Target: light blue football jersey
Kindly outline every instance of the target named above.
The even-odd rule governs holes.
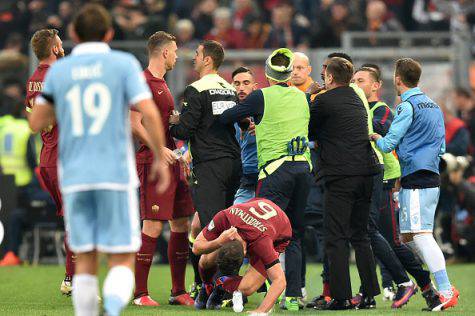
[[[128,53],[111,50],[106,43],[83,43],[75,47],[70,55],[56,62],[47,73],[42,94],[44,98],[54,104],[57,122],[59,127],[59,150],[58,171],[61,190],[65,193],[98,189],[125,190],[138,186],[132,137],[129,122],[129,107],[145,99],[151,98],[151,94],[143,76],[139,63],[134,56]]]

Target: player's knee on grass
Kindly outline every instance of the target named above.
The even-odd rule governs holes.
[[[162,232],[163,224],[161,221],[153,220],[144,220],[143,223],[142,232],[146,235],[153,238],[158,238]]]
[[[174,232],[179,233],[183,233],[188,232],[190,223],[187,217],[181,217],[183,218],[174,219],[169,221],[171,231]]]
[[[225,244],[219,249],[217,254],[216,261],[218,268],[222,275],[227,275],[229,276],[238,274],[244,258],[244,251],[243,244],[237,240],[233,240]]]

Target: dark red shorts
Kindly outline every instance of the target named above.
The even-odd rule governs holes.
[[[54,201],[56,206],[56,210],[57,216],[63,216],[63,206],[61,194],[59,187],[57,172],[57,167],[39,167],[39,175],[38,179],[41,185],[50,195]]]
[[[169,188],[163,194],[158,194],[156,190],[156,185],[159,180],[152,182],[148,180],[151,168],[151,164],[137,164],[137,169],[140,182],[140,208],[142,220],[157,220],[164,221],[186,217],[190,216],[194,214],[194,208],[191,197],[191,193],[187,182],[182,173],[180,165],[178,163],[170,167],[171,177],[171,182]]]

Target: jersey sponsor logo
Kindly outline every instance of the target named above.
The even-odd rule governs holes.
[[[212,109],[213,115],[220,115],[226,110],[232,108],[236,105],[236,102],[232,101],[213,101],[212,104]]]
[[[153,205],[151,209],[152,209],[152,212],[157,213],[159,210],[161,208],[157,205]]]
[[[230,208],[229,213],[238,217],[246,224],[253,227],[257,228],[259,231],[263,232],[267,231],[267,227],[261,222],[254,217],[249,214],[238,208]]]
[[[233,90],[229,89],[210,89],[209,92],[210,95],[224,95],[235,96],[235,92]]]
[[[440,107],[436,104],[432,102],[426,102],[428,103],[423,102],[418,104],[417,105],[418,109],[422,110],[423,109],[429,109],[438,108]]]
[[[213,220],[211,220],[208,226],[208,230],[211,231],[213,228],[214,230],[215,225]]]

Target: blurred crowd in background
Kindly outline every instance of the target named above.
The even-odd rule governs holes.
[[[340,47],[341,33],[349,30],[381,32],[400,31],[448,31],[459,30],[475,33],[475,0],[467,0],[264,0],[113,0],[99,1],[107,6],[114,18],[115,40],[144,40],[159,29],[176,34],[179,49],[194,50],[201,39],[213,39],[221,42],[226,49],[254,49],[286,47],[302,50],[309,48]],[[448,95],[450,108],[445,110],[447,153],[443,158],[443,183],[437,221],[436,234],[447,256],[460,260],[475,260],[475,158],[475,101],[472,89],[456,88]],[[47,27],[57,29],[62,40],[68,40],[67,29],[73,15],[83,3],[92,1],[26,0],[15,1],[1,0],[0,8],[0,119],[8,114],[20,118],[23,114],[26,79],[29,71],[28,45],[30,37],[36,30]],[[32,176],[32,185],[39,187]]]

